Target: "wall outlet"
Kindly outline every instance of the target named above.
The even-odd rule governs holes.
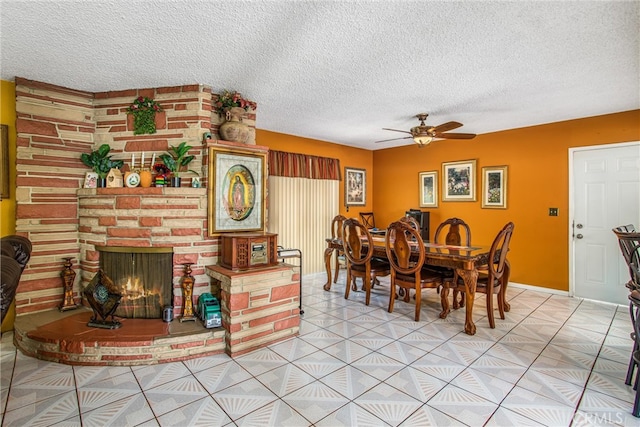
[[[558,216],[558,208],[549,208],[549,216]]]

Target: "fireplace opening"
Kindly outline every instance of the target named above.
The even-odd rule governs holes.
[[[124,318],[162,318],[162,310],[165,305],[172,305],[173,257],[173,248],[103,247],[96,247],[100,254],[100,267],[113,282],[123,295],[120,304],[113,315]]]

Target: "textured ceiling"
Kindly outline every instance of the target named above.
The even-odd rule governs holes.
[[[505,1],[310,1],[159,1],[108,0],[100,1],[0,1],[1,25],[0,78],[11,81],[18,76],[90,92],[199,83],[211,86],[214,92],[226,89],[237,90],[258,103],[257,128],[375,150],[412,143],[409,139],[373,144],[377,140],[406,136],[382,128],[408,129],[417,124],[415,113],[429,113],[428,126],[454,120],[465,124],[456,132],[484,133],[640,108],[640,1]]]

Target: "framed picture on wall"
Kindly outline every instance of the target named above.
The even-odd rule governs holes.
[[[366,206],[366,170],[357,168],[345,167],[344,182],[345,206]]]
[[[482,168],[482,208],[507,209],[507,178],[508,166],[490,166]]]
[[[8,125],[0,125],[0,195],[0,199],[6,199],[10,197],[9,173],[8,132]]]
[[[443,177],[442,181],[443,189],[442,201],[476,201],[476,160],[469,160],[450,162],[446,162],[442,164],[442,171]]]
[[[208,174],[209,178],[208,193],[208,219],[209,235],[216,235],[226,232],[255,231],[264,231],[266,169],[265,168],[265,154],[239,150],[216,147],[209,147],[209,155]]]
[[[438,207],[438,194],[437,171],[430,171],[428,172],[420,172],[419,175],[420,207]]]

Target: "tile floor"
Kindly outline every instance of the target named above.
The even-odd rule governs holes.
[[[413,322],[413,305],[398,301],[394,313],[387,313],[388,278],[375,288],[370,306],[364,306],[363,292],[351,293],[350,300],[343,299],[344,275],[329,293],[321,289],[325,274],[305,275],[300,336],[233,359],[223,355],[167,364],[131,367],[77,367],[36,360],[15,352],[10,332],[1,336],[1,382],[2,426],[388,426],[577,426],[640,425],[640,421],[630,414],[635,393],[624,381],[631,348],[629,315],[626,308],[512,287],[508,295],[513,310],[491,330],[485,317],[484,295],[479,295],[474,310],[478,332],[474,337],[463,334],[464,311],[455,311],[445,320],[438,319],[439,303],[435,291],[424,292],[421,322]]]

